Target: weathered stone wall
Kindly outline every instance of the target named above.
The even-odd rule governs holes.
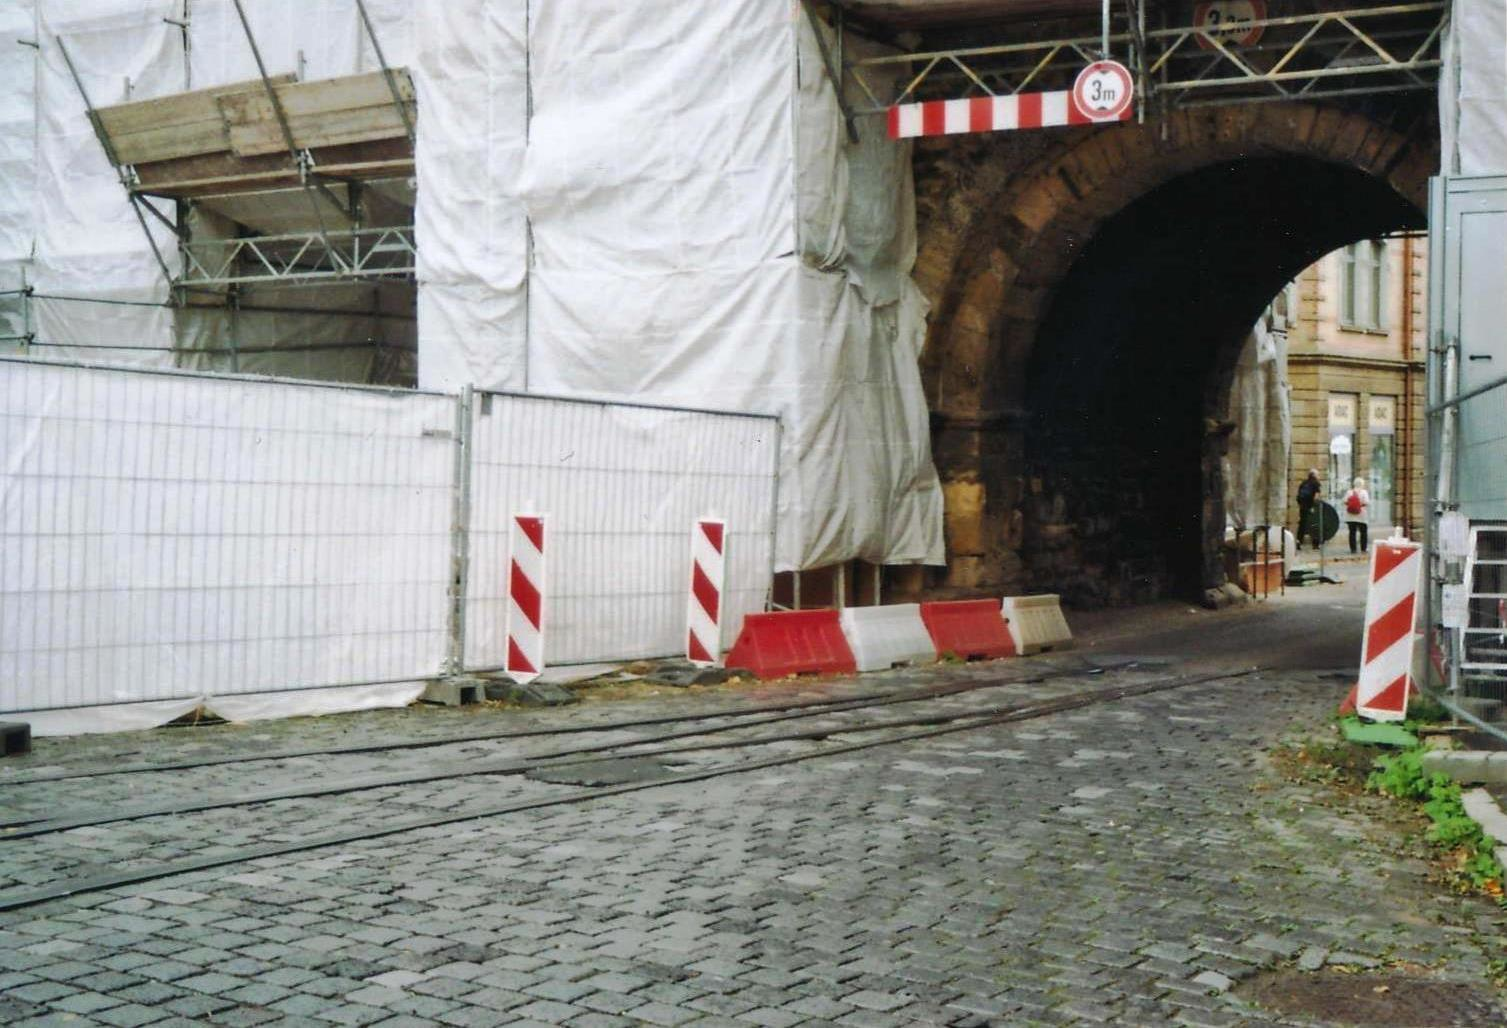
[[[933,451],[943,478],[949,565],[945,574],[928,584],[934,591],[960,593],[1055,588],[1082,604],[1130,602],[1164,594],[1189,571],[1167,556],[1179,545],[1204,548],[1191,573],[1212,585],[1223,579],[1217,550],[1224,523],[1220,459],[1228,442],[1227,380],[1245,332],[1220,331],[1232,338],[1177,338],[1178,353],[1195,354],[1189,367],[1156,367],[1146,354],[1120,354],[1116,374],[1141,366],[1153,382],[1171,373],[1196,379],[1191,402],[1170,402],[1154,438],[1124,438],[1110,418],[1096,431],[1074,431],[1072,411],[1040,412],[1038,346],[1066,279],[1106,224],[1147,195],[1194,173],[1247,161],[1295,159],[1349,169],[1421,209],[1437,156],[1428,125],[1404,132],[1355,113],[1313,105],[1273,104],[1183,111],[1144,125],[954,137],[924,141],[915,148],[919,246],[915,276],[934,306],[922,367],[933,412]],[[1292,267],[1249,276],[1246,329],[1284,279],[1348,231],[1352,238],[1397,227],[1398,213],[1377,202],[1346,220],[1326,219],[1321,204],[1311,212],[1323,231],[1253,216],[1250,231],[1268,248],[1286,245]],[[1242,306],[1217,290],[1201,300],[1207,309]],[[1344,195],[1322,197],[1323,205],[1345,204]],[[1155,329],[1139,326],[1142,338],[1153,338]],[[1119,299],[1134,308],[1133,293]],[[1141,402],[1159,402],[1153,390]]]

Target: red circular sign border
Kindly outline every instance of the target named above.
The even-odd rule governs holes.
[[[1210,51],[1217,49],[1202,31],[1197,30],[1201,18],[1213,5],[1213,0],[1204,0],[1194,6],[1195,43],[1203,50]],[[1250,26],[1240,39],[1228,41],[1227,45],[1242,48],[1253,45],[1263,37],[1265,25]],[[1265,0],[1250,0],[1254,21],[1263,21],[1270,15]]]
[[[1094,122],[1119,120],[1134,101],[1134,80],[1128,68],[1120,62],[1106,59],[1093,62],[1082,69],[1075,80],[1071,92],[1071,101],[1076,111],[1083,117]],[[1124,93],[1124,101],[1112,111],[1100,113],[1087,109],[1085,104],[1080,100],[1080,87],[1089,75],[1100,70],[1113,70],[1121,76],[1126,87]]]

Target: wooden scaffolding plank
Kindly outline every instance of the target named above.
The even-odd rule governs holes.
[[[226,151],[137,166],[138,182],[137,191],[148,195],[180,198],[295,186],[299,184],[298,176],[283,153],[239,157]],[[413,174],[413,153],[406,137],[313,149],[316,169],[331,177],[361,179],[404,177]]]
[[[298,148],[311,148],[386,139],[407,135],[403,119],[392,102],[391,91],[382,72],[376,72],[323,81],[282,85],[274,87]],[[239,156],[250,156],[286,150],[286,142],[271,100],[264,91],[238,93],[220,98],[218,102],[229,131],[230,149]],[[410,118],[416,118],[412,82],[405,69],[395,69],[394,76]]]
[[[234,83],[152,99],[99,108],[96,114],[123,164],[134,164],[178,158],[229,149],[229,133],[218,104],[219,97],[265,88],[259,80]],[[292,75],[282,75],[274,79],[275,85],[292,83]]]

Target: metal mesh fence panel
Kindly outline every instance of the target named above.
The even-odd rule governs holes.
[[[0,711],[32,710],[424,678],[440,673],[446,653],[447,590],[450,578],[455,400],[444,396],[0,360],[0,631]]]
[[[502,666],[506,646],[508,518],[518,513],[546,516],[545,658],[553,665],[684,653],[692,526],[699,516],[727,519],[727,565],[722,629],[726,646],[747,612],[763,609],[771,578],[771,551],[779,425],[775,418],[479,392],[471,407],[469,550],[464,663],[475,670]]]

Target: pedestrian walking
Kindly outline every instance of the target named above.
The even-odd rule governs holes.
[[[1297,549],[1302,550],[1305,535],[1311,539],[1316,548],[1321,544],[1320,534],[1321,530],[1318,521],[1317,504],[1321,491],[1321,485],[1317,469],[1310,468],[1306,478],[1297,489],[1297,502],[1300,512],[1297,536]]]
[[[1356,477],[1343,501],[1348,529],[1350,553],[1354,554],[1368,552],[1368,521],[1370,501],[1369,493],[1364,487],[1364,478]],[[1359,539],[1359,549],[1356,548]]]

